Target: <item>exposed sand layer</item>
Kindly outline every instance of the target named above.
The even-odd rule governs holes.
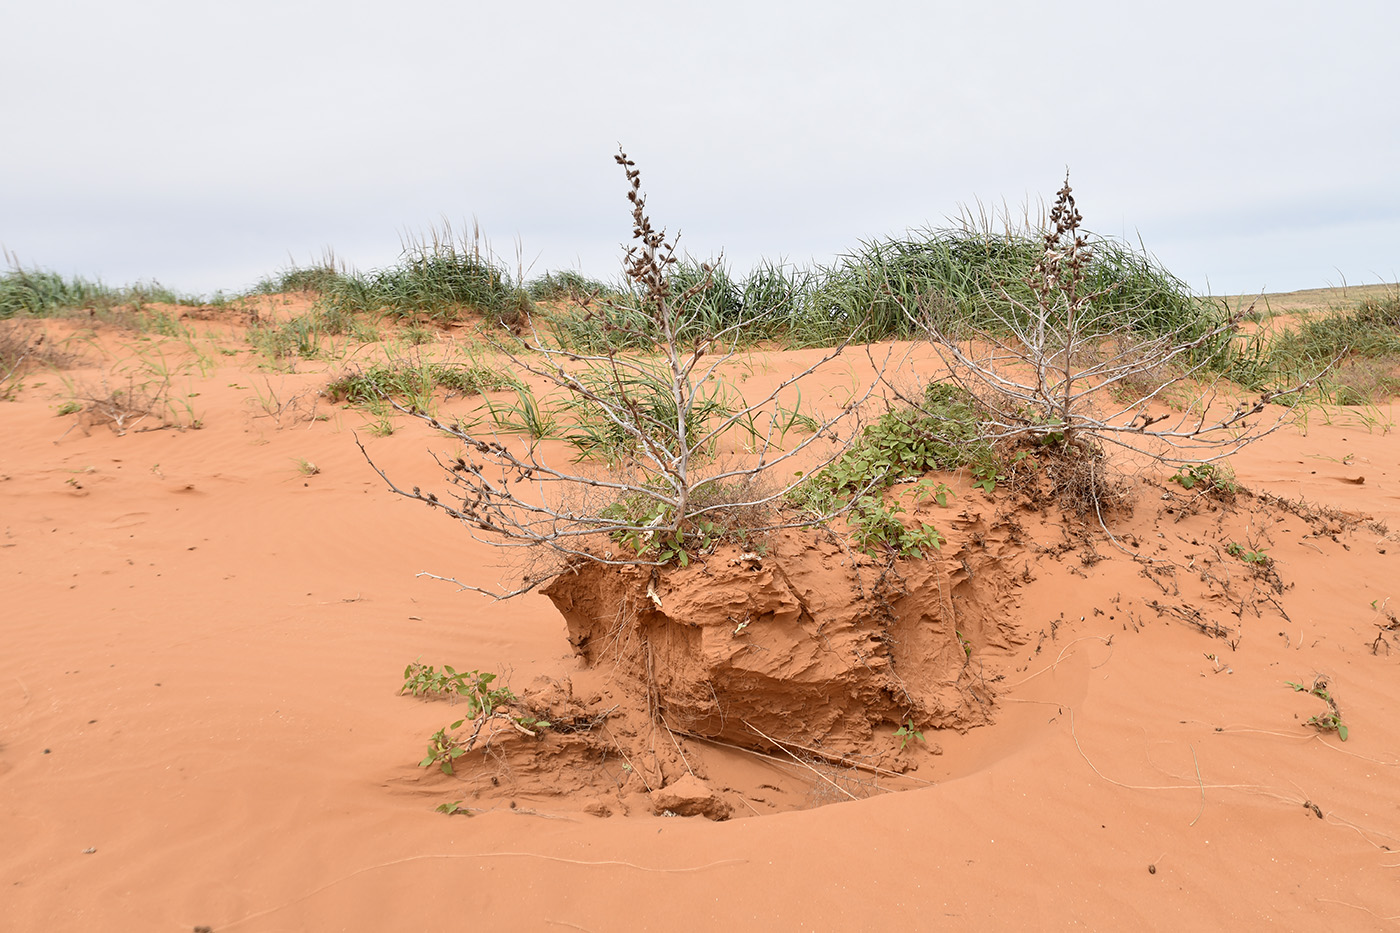
[[[584,577],[557,594],[573,618],[539,592],[501,603],[416,574],[423,570],[490,587],[506,573],[500,553],[441,516],[389,493],[356,448],[353,431],[391,475],[432,479],[430,452],[447,442],[405,417],[390,437],[370,437],[365,414],[314,397],[343,362],[270,372],[246,349],[237,319],[198,323],[209,365],[183,367],[171,383],[202,428],[127,431],[54,411],[80,387],[121,380],[140,354],[181,361],[182,344],[109,331],[70,346],[83,357],[71,370],[29,373],[16,401],[0,402],[0,834],[0,930],[407,930],[486,922],[500,929],[1258,929],[1389,930],[1400,918],[1400,576],[1400,451],[1388,408],[1321,412],[1250,447],[1232,462],[1247,492],[1224,502],[1147,473],[1136,482],[1136,509],[1110,523],[1122,548],[1057,512],[947,476],[956,498],[924,514],[951,539],[935,561],[909,565],[884,594],[895,615],[877,625],[858,597],[859,560],[816,539],[793,539],[756,562],[726,551],[684,571],[599,592]],[[466,714],[464,704],[397,695],[406,663],[497,672],[527,704],[573,726],[530,737],[508,727],[461,759],[454,775],[418,766],[430,734]],[[900,743],[895,675],[925,713],[949,726]],[[1338,703],[1349,738],[1307,726],[1327,705],[1286,685],[1321,680]],[[729,625],[743,576],[765,576],[764,614]],[[755,380],[774,380],[811,357],[775,351],[754,357]],[[633,629],[591,628],[629,602],[653,607]],[[655,634],[650,654],[602,639],[630,631]],[[829,621],[838,651],[801,655]],[[834,663],[860,643],[871,668]],[[695,696],[707,676],[731,695]],[[678,653],[690,629],[702,651]],[[728,718],[746,692],[751,715]],[[1270,560],[1242,561],[1229,545]]]

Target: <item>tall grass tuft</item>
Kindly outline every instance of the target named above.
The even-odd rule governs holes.
[[[79,278],[66,279],[57,273],[13,267],[0,277],[0,320],[20,316],[47,316],[60,311],[76,309],[103,304],[109,305],[117,301],[117,291],[104,285]]]
[[[580,273],[570,270],[548,272],[527,282],[524,289],[533,301],[581,301],[599,298],[612,298],[618,296],[619,290],[601,281],[584,276]]]
[[[791,332],[802,344],[823,344],[855,327],[862,341],[910,337],[924,324],[941,329],[994,328],[1035,304],[1027,282],[1039,256],[1039,238],[1031,232],[1011,229],[998,233],[966,223],[959,227],[911,232],[903,236],[868,242],[817,273],[803,314],[793,321]],[[1092,236],[1093,258],[1086,276],[1086,287],[1096,294],[1093,312],[1106,323],[1129,323],[1146,337],[1180,333],[1183,326],[1195,333],[1207,332],[1225,319],[1225,310],[1193,295],[1190,288],[1146,255],[1117,240]]]
[[[294,264],[271,277],[263,279],[251,292],[255,294],[279,294],[293,292],[310,292],[324,294],[334,290],[342,279],[350,274],[343,261],[339,261],[332,250],[325,249],[319,262],[307,267],[300,267]]]
[[[363,275],[355,273],[327,277],[321,299],[326,307],[348,311],[377,311],[400,317],[426,317],[438,323],[458,322],[470,314],[480,314],[492,321],[516,327],[531,310],[529,295],[514,283],[508,272],[491,260],[481,242],[479,230],[470,238],[458,238],[449,225],[430,229],[426,236],[409,240],[397,266]]]
[[[79,311],[108,312],[118,309],[140,310],[147,303],[186,304],[201,304],[200,298],[181,295],[155,282],[137,284],[121,288],[116,288],[78,277],[66,278],[56,272],[28,269],[14,265],[0,276],[0,320],[21,316],[46,317]]]

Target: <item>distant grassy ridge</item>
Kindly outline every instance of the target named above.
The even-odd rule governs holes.
[[[720,264],[706,276],[699,263],[686,259],[670,267],[672,296],[688,295],[681,305],[681,332],[708,333],[739,324],[741,340],[777,340],[792,346],[828,345],[853,333],[859,342],[916,335],[921,319],[948,324],[986,325],[1017,304],[1034,304],[1025,282],[1039,255],[1039,240],[1033,236],[952,229],[922,231],[863,243],[831,264],[809,268],[764,261],[743,276]],[[562,343],[593,348],[605,333],[593,315],[574,313],[570,306],[584,301],[603,314],[633,324],[643,342],[651,335],[637,297],[626,288],[568,271],[554,271],[520,282],[484,249],[477,236],[459,239],[447,228],[409,243],[397,265],[364,273],[339,267],[330,255],[316,267],[288,269],[261,282],[251,293],[314,291],[323,310],[342,314],[369,313],[442,324],[480,317],[511,326],[542,310]],[[1096,290],[1115,282],[1099,301],[1105,314],[1123,313],[1154,333],[1215,324],[1223,314],[1222,306],[1199,298],[1159,264],[1116,240],[1096,241],[1089,285]],[[48,272],[15,267],[0,276],[0,317],[49,315],[68,310],[149,302],[200,303],[155,284],[118,288]]]
[[[672,297],[680,301],[681,337],[733,327],[740,342],[770,341],[788,347],[828,346],[853,334],[857,342],[917,337],[924,323],[946,328],[992,327],[1036,304],[1026,283],[1041,252],[1040,238],[1026,233],[995,232],[965,227],[916,231],[865,242],[828,264],[809,267],[764,261],[741,276],[722,263],[707,273],[692,259],[670,266]],[[309,290],[318,296],[312,314],[257,335],[262,342],[278,337],[277,355],[307,356],[318,332],[372,335],[373,325],[355,326],[362,314],[394,319],[416,326],[483,321],[515,328],[529,320],[550,330],[560,345],[588,353],[623,343],[642,350],[657,338],[637,296],[625,287],[567,271],[551,271],[524,282],[491,256],[477,234],[461,239],[445,228],[408,243],[397,265],[364,273],[340,267],[329,253],[318,266],[290,268],[262,281],[249,295]],[[1329,308],[1332,312],[1231,342],[1224,338],[1202,349],[1202,358],[1248,387],[1261,387],[1306,379],[1332,362],[1365,359],[1373,386],[1361,396],[1393,392],[1383,373],[1386,359],[1400,357],[1400,288],[1379,285],[1257,296],[1256,316]],[[1128,323],[1143,336],[1202,333],[1224,322],[1232,309],[1247,306],[1250,297],[1216,298],[1200,296],[1144,252],[1112,238],[1095,238],[1087,283],[1101,327]],[[0,276],[0,319],[165,302],[178,305],[202,303],[153,283],[118,288],[50,272],[13,267]]]
[[[1299,290],[1288,292],[1247,294],[1222,297],[1233,308],[1244,308],[1254,304],[1256,315],[1263,317],[1288,314],[1330,312],[1351,309],[1368,300],[1382,301],[1400,294],[1400,284],[1379,284],[1349,285]]]

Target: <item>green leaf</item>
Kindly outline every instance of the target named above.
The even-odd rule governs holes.
[[[1337,724],[1337,731],[1340,739],[1345,742],[1348,737],[1348,730],[1346,725],[1342,724]]]
[[[419,763],[419,767],[427,767],[433,763],[436,759],[436,755],[430,754]]]

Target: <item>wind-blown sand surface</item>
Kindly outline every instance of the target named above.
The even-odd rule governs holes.
[[[1385,613],[1400,602],[1400,439],[1384,428],[1391,411],[1316,413],[1233,458],[1247,495],[1220,506],[1155,475],[1140,478],[1135,511],[1111,523],[1118,537],[1175,564],[1174,576],[1130,559],[1102,538],[1092,550],[1065,538],[1058,516],[1021,510],[1022,535],[1001,554],[1017,581],[1001,620],[1019,635],[1007,648],[977,645],[970,659],[992,684],[991,726],[931,731],[902,751],[890,728],[874,735],[872,752],[909,773],[861,778],[677,738],[678,749],[734,809],[729,821],[653,816],[618,756],[595,762],[592,785],[549,788],[549,776],[503,762],[495,784],[417,767],[429,735],[464,712],[460,705],[396,695],[408,661],[495,671],[518,692],[553,683],[606,692],[606,678],[574,657],[561,614],[543,594],[499,602],[415,574],[424,570],[489,587],[502,580],[501,554],[446,519],[388,492],[356,448],[355,431],[389,474],[429,485],[444,438],[403,417],[392,437],[369,437],[363,413],[318,401],[329,420],[273,419],[255,396],[272,388],[310,404],[328,366],[300,363],[301,373],[264,372],[246,348],[176,380],[204,427],[117,433],[54,414],[70,390],[129,358],[134,336],[103,331],[75,370],[30,374],[18,399],[0,405],[0,930],[423,930],[485,923],[502,930],[923,929],[1388,929],[1400,920],[1400,636]],[[1285,685],[1325,677],[1350,729],[1347,742],[1305,724],[1324,704]],[[951,475],[957,499],[934,523],[1000,503]],[[1224,552],[1231,541],[1268,550],[1278,585]],[[776,351],[756,357],[773,379],[804,357]],[[246,346],[232,323],[199,338],[232,351]],[[476,815],[442,815],[434,807],[462,799]],[[1266,494],[1321,508],[1290,511],[1268,504]]]

